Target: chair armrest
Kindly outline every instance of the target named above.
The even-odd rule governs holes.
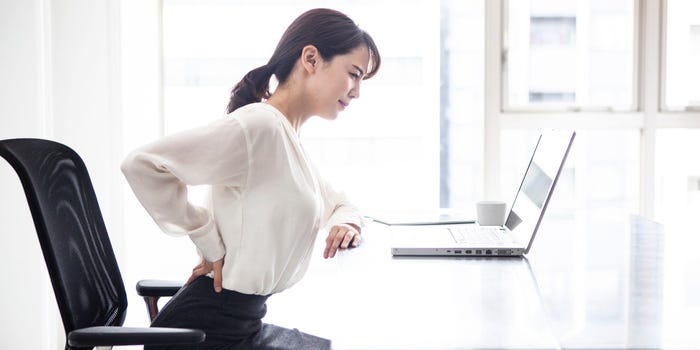
[[[90,327],[81,329],[77,329],[69,333],[67,337],[68,345],[72,347],[85,347],[106,346],[129,345],[156,345],[179,344],[194,344],[203,342],[205,338],[205,333],[201,330],[177,328],[160,328],[156,327],[150,328],[102,326],[104,327]]]
[[[139,296],[146,297],[169,297],[175,295],[184,284],[184,282],[173,281],[155,280],[142,280],[137,282],[136,289]]]

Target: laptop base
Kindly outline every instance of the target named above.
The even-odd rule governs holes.
[[[510,247],[506,248],[502,247],[484,248],[437,248],[415,247],[408,247],[404,248],[398,247],[391,248],[392,256],[483,256],[521,256],[525,254],[525,248],[514,248]]]

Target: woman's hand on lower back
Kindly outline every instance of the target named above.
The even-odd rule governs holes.
[[[214,286],[215,292],[220,292],[222,289],[222,270],[224,261],[224,257],[214,262],[210,262],[203,259],[198,265],[193,268],[192,273],[190,277],[184,285],[188,285],[200,276],[205,275],[213,271]]]

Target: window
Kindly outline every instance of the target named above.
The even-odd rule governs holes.
[[[505,60],[505,81],[504,109],[560,109],[631,110],[636,108],[634,81],[635,62],[634,49],[634,0],[620,0],[610,1],[596,0],[584,1],[532,0],[528,1],[509,1],[507,5],[507,20],[504,38]]]
[[[667,9],[665,37],[666,54],[665,59],[665,108],[671,110],[700,110],[700,58],[700,2],[691,0],[668,0]]]
[[[165,134],[223,117],[231,87],[250,69],[266,62],[283,30],[299,13],[316,6],[333,7],[347,13],[375,37],[384,59],[380,74],[363,84],[362,97],[334,123],[311,119],[303,131],[304,144],[323,174],[350,195],[366,211],[381,208],[412,209],[419,207],[470,207],[483,196],[484,132],[484,66],[484,21],[496,21],[496,15],[484,19],[485,2],[478,0],[352,1],[291,3],[280,0],[226,2],[222,1],[168,0],[163,2]],[[645,155],[644,135],[655,134],[669,114],[660,113],[650,130],[644,119],[645,113],[658,112],[657,107],[637,106],[638,79],[635,75],[638,40],[645,40],[650,28],[635,31],[635,27],[649,11],[666,15],[664,34],[662,106],[672,109],[693,109],[699,99],[700,65],[694,64],[700,52],[700,23],[696,14],[697,2],[680,0],[664,2],[651,2],[637,9],[633,0],[533,0],[504,2],[497,6],[502,19],[504,59],[499,88],[501,108],[488,118],[498,118],[499,175],[485,174],[500,181],[498,187],[506,200],[520,175],[518,157],[529,155],[528,133],[540,128],[563,127],[580,130],[574,149],[588,157],[585,163],[578,163],[571,170],[577,193],[594,196],[581,186],[584,171],[590,179],[623,176],[607,193],[616,193],[616,208],[632,208],[644,200],[637,187],[654,190],[636,168],[664,154]],[[244,34],[258,13],[265,13],[266,22],[254,36]],[[517,112],[525,110],[560,111],[544,116]],[[399,7],[401,13],[387,26],[386,13],[396,13]],[[683,127],[683,120],[676,119],[670,125]],[[616,154],[616,162],[607,158]],[[411,200],[405,200],[409,188]]]
[[[346,13],[373,36],[382,55],[382,68],[377,76],[363,83],[360,98],[333,123],[313,118],[306,123],[301,136],[306,149],[324,176],[344,191],[365,211],[379,210],[388,208],[409,209],[470,206],[477,199],[481,182],[481,139],[483,124],[483,3],[477,0],[436,2],[431,0],[399,1],[308,1],[299,3],[277,0],[229,2],[211,1],[166,0],[163,5],[164,65],[164,129],[167,134],[223,117],[231,88],[250,70],[266,63],[283,32],[296,16],[313,7],[331,7]],[[388,26],[386,13],[397,13],[398,7],[401,15],[393,16]]]

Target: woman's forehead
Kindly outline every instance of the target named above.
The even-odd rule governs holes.
[[[336,56],[341,62],[347,64],[351,65],[356,66],[366,73],[368,68],[370,56],[368,48],[364,45],[362,45],[343,55]]]

